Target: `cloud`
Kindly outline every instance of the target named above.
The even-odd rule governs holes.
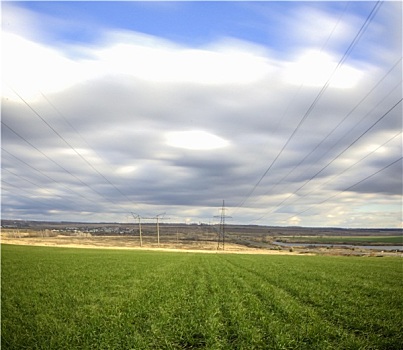
[[[94,49],[88,54],[89,58],[74,60],[66,57],[60,52],[55,49],[33,42],[15,34],[4,32],[2,36],[3,44],[6,49],[3,64],[8,68],[5,72],[4,80],[7,86],[19,91],[28,99],[37,98],[40,92],[47,93],[57,92],[84,82],[105,77],[127,76],[155,83],[189,83],[196,82],[200,84],[247,84],[261,79],[271,71],[270,63],[263,57],[237,47],[223,47],[219,50],[198,49],[178,47],[159,39],[137,33],[115,32],[106,41],[114,44]],[[9,98],[15,98],[15,94],[6,87],[5,96]]]
[[[2,148],[3,185],[5,190],[2,194],[3,216],[40,219],[121,221],[132,211],[148,215],[164,212],[179,220],[210,220],[224,198],[234,214],[233,222],[325,226],[398,226],[395,215],[401,194],[401,179],[395,176],[401,169],[397,165],[344,192],[349,187],[394,161],[402,151],[398,138],[391,139],[401,128],[401,105],[374,126],[370,127],[399,99],[399,65],[376,86],[398,59],[386,50],[383,64],[369,52],[365,60],[357,57],[351,58],[338,71],[316,103],[312,105],[343,53],[337,50],[354,32],[359,17],[350,15],[342,19],[329,42],[336,46],[319,53],[318,46],[327,37],[320,33],[313,39],[311,35],[320,24],[329,32],[338,18],[315,8],[320,20],[314,24],[308,11],[293,14],[287,25],[292,25],[294,38],[302,41],[297,49],[284,55],[262,45],[235,38],[220,38],[202,47],[186,46],[147,34],[116,29],[105,31],[101,40],[88,46],[78,43],[62,48],[22,35],[27,29],[3,33],[4,61],[2,117]],[[26,100],[28,106],[8,87],[12,88]],[[374,218],[377,207],[382,218]]]

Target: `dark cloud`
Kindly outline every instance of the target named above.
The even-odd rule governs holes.
[[[215,215],[224,198],[236,217],[235,222],[250,223],[324,225],[388,226],[396,226],[402,191],[401,162],[357,185],[352,186],[391,163],[401,154],[401,138],[392,138],[402,127],[400,103],[386,116],[378,121],[401,97],[401,64],[376,85],[396,62],[398,50],[383,43],[383,62],[374,57],[371,40],[363,38],[360,53],[368,45],[365,60],[359,52],[344,64],[350,75],[343,76],[344,80],[321,91],[324,83],[318,83],[330,63],[336,65],[342,54],[335,49],[348,43],[362,18],[354,11],[344,18],[338,31],[324,66],[300,66],[320,75],[313,80],[307,75],[303,84],[290,74],[301,58],[297,50],[311,52],[324,37],[308,38],[317,25],[307,20],[312,16],[307,10],[284,17],[288,21],[299,18],[292,27],[304,29],[297,36],[301,42],[300,48],[282,57],[278,52],[240,41],[222,39],[209,47],[196,49],[181,47],[153,38],[151,47],[143,36],[133,33],[112,33],[110,43],[91,47],[85,56],[84,48],[74,47],[82,53],[64,64],[75,67],[69,80],[61,70],[54,79],[67,82],[60,85],[52,83],[44,67],[36,66],[45,79],[38,87],[43,94],[20,88],[28,106],[12,92],[6,91],[2,103],[2,177],[3,181],[2,206],[3,218],[121,221],[132,211],[149,215],[164,212],[181,220],[188,218],[207,220]],[[208,149],[181,148],[168,143],[169,132],[199,131],[225,141],[227,146]],[[337,17],[319,7],[314,8],[322,24],[332,29]],[[362,214],[370,202],[372,212],[387,213],[368,223]],[[396,28],[376,21],[376,35]],[[60,62],[56,54],[52,53],[55,63]],[[382,5],[389,12],[390,3]],[[129,61],[121,57],[126,52]],[[233,69],[231,59],[237,62]],[[174,64],[178,58],[180,67]]]

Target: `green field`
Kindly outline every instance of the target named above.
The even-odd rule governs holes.
[[[347,244],[370,245],[403,245],[403,236],[398,236],[288,236],[281,239],[288,242],[309,243],[337,244]]]
[[[74,249],[2,245],[2,310],[1,331],[2,349],[282,349],[403,349],[402,309],[403,305],[403,260],[398,258],[253,255],[176,253],[142,251]]]

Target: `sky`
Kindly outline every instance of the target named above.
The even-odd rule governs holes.
[[[96,222],[133,222],[136,215],[149,218],[158,215],[167,222],[216,224],[225,211],[227,223],[282,226],[393,228],[402,228],[402,2],[373,2],[230,1],[222,2],[60,2],[56,1],[28,2],[2,1],[2,41],[1,165],[2,173],[1,206],[3,219]]]

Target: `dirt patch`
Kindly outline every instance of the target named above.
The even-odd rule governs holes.
[[[39,237],[28,237],[21,233],[19,237],[11,237],[7,235],[1,235],[1,244],[13,244],[18,245],[41,246],[65,247],[76,248],[109,249],[144,250],[149,250],[173,252],[210,253],[215,253],[226,254],[230,253],[247,254],[262,254],[285,255],[300,255],[300,252],[291,252],[287,250],[274,250],[253,248],[231,243],[226,244],[223,251],[221,246],[218,251],[216,242],[208,242],[194,241],[162,243],[159,245],[153,242],[144,242],[142,248],[137,237],[123,236],[124,237],[110,236],[101,236],[85,237],[71,236]]]
[[[265,247],[259,248],[229,242],[225,244],[225,250],[217,249],[217,242],[213,241],[194,240],[173,240],[169,241],[166,237],[159,246],[155,238],[153,241],[150,237],[143,240],[143,247],[140,246],[139,238],[134,236],[73,236],[59,235],[51,237],[34,237],[27,233],[21,232],[17,235],[1,232],[1,244],[9,244],[35,246],[46,246],[72,248],[108,249],[142,250],[191,253],[248,254],[281,255],[322,255],[345,256],[377,256],[381,257],[394,256],[403,257],[402,252],[387,252],[362,249],[324,248],[319,247],[312,249],[297,247],[291,249],[275,247],[271,249]]]

